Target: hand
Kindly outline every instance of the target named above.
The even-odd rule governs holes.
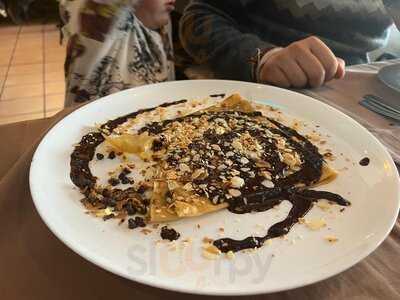
[[[318,87],[335,78],[338,79],[343,78],[345,74],[345,62],[341,59],[336,57],[330,49],[319,39],[313,36],[308,38],[295,42],[271,55],[260,69],[260,82],[269,83],[280,87],[289,88],[289,87],[302,88],[307,86]]]

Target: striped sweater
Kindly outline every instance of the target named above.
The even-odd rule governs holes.
[[[392,22],[380,0],[193,0],[184,13],[181,23],[180,34],[183,45],[188,53],[200,64],[209,64],[218,77],[250,81],[254,79],[251,74],[251,65],[247,62],[256,52],[257,48],[263,49],[278,46],[286,46],[295,41],[314,35],[322,39],[338,57],[342,57],[348,65],[367,62],[369,52],[384,46],[387,40],[390,26]]]

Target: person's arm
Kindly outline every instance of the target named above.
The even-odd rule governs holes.
[[[180,32],[183,45],[186,51],[200,64],[208,64],[219,77],[249,81],[256,81],[275,85],[286,88],[291,87],[302,88],[308,86],[317,87],[335,78],[343,78],[345,64],[343,60],[336,57],[330,49],[318,38],[313,36],[298,41],[279,49],[275,48],[273,44],[262,40],[255,35],[244,31],[237,21],[246,18],[246,11],[240,1],[224,0],[194,0],[185,11],[182,19]],[[248,61],[261,51],[265,55],[259,59],[260,64],[255,66]]]
[[[249,62],[257,53],[257,49],[264,50],[275,46],[262,40],[254,34],[244,32],[238,23],[237,18],[245,18],[244,9],[239,1],[225,0],[210,1],[204,0],[195,0],[187,7],[181,20],[180,31],[180,37],[184,48],[195,60],[198,64],[208,64],[217,75],[222,78],[249,81],[255,81],[253,74],[253,64]]]

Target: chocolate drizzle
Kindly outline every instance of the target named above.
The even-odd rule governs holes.
[[[180,235],[175,229],[167,227],[168,226],[163,226],[161,229],[160,235],[163,240],[167,240],[172,241],[179,239]]]
[[[192,168],[203,168],[207,169],[210,176],[203,180],[198,180],[194,182],[197,184],[208,184],[219,180],[220,176],[226,176],[226,171],[216,171],[215,168],[209,166],[208,161],[211,160],[222,162],[227,158],[225,154],[233,150],[232,145],[232,140],[247,132],[261,144],[263,149],[262,159],[270,163],[270,170],[273,184],[281,190],[290,188],[300,183],[307,185],[317,182],[321,176],[322,172],[323,156],[318,152],[318,148],[301,135],[291,128],[287,127],[272,119],[265,118],[277,127],[269,127],[263,123],[255,119],[255,117],[261,117],[261,112],[252,112],[248,113],[233,111],[226,111],[222,112],[208,112],[190,115],[171,120],[151,123],[139,130],[140,133],[147,132],[152,135],[161,135],[171,123],[190,121],[191,119],[206,116],[209,123],[218,119],[223,119],[228,122],[232,120],[236,120],[243,123],[244,126],[234,128],[234,130],[218,135],[212,130],[205,132],[201,139],[193,141],[189,146],[190,150],[200,151],[203,150],[208,153],[212,153],[212,157],[204,157],[201,162],[197,163],[192,162]],[[277,145],[271,141],[270,135],[265,134],[266,131],[284,137],[292,150],[299,153],[303,162],[300,170],[288,176],[283,176],[288,166],[279,158]],[[244,194],[250,194],[259,191],[265,192],[261,184],[265,178],[259,174],[264,169],[256,165],[254,161],[250,161],[244,166],[248,168],[254,173],[254,177],[249,177],[248,172],[240,171],[240,176],[246,179],[245,187],[240,191]],[[178,165],[181,159],[180,154],[181,150],[177,149],[176,151],[172,151],[167,160],[170,165]],[[236,154],[229,159],[234,163],[227,169],[239,168],[241,157]],[[208,199],[217,196],[222,196],[220,191],[217,187],[213,190],[207,190]],[[222,150],[219,152],[206,149],[207,145],[217,145]],[[276,189],[272,191],[268,188],[267,192],[276,193]],[[178,154],[179,158],[175,158]]]
[[[228,238],[222,238],[214,241],[213,243],[220,251],[225,253],[229,251],[235,252],[246,249],[259,248],[269,239],[282,236],[288,233],[293,226],[297,223],[299,219],[305,216],[308,211],[312,208],[313,203],[321,199],[325,199],[333,202],[339,205],[345,206],[349,206],[350,202],[338,195],[333,193],[323,191],[305,190],[294,189],[288,190],[282,190],[276,189],[271,192],[261,192],[250,195],[246,195],[247,200],[247,204],[243,204],[243,198],[230,202],[229,211],[241,214],[254,211],[259,212],[268,210],[279,204],[284,200],[291,202],[292,206],[286,219],[270,227],[266,235],[261,237],[251,236],[241,240],[236,240]]]
[[[194,192],[209,199],[215,204],[228,202],[228,211],[237,214],[266,211],[286,200],[292,203],[292,207],[286,219],[270,227],[266,235],[258,237],[253,236],[240,240],[225,238],[216,240],[212,243],[223,252],[234,251],[260,247],[269,239],[285,235],[311,208],[316,200],[325,199],[342,206],[347,206],[351,203],[336,194],[322,191],[307,190],[307,187],[320,181],[324,160],[317,147],[296,131],[270,118],[263,117],[260,112],[217,111],[207,111],[189,115],[174,119],[151,123],[140,129],[139,134],[144,132],[157,137],[152,146],[154,152],[169,146],[162,134],[175,122],[194,122],[196,118],[204,118],[209,123],[220,125],[226,123],[230,129],[217,134],[216,129],[209,129],[199,138],[191,140],[188,149],[173,148],[168,151],[165,160],[170,167],[178,168],[183,157],[190,151],[201,157],[197,160],[190,156],[187,165],[191,171],[202,169],[208,175],[190,180],[194,188]],[[156,107],[141,110],[107,122],[100,127],[101,132],[92,132],[84,136],[71,155],[71,171],[70,176],[73,183],[81,189],[90,203],[100,202],[106,208],[110,202],[115,206],[121,205],[129,216],[137,213],[146,214],[149,203],[145,203],[141,197],[141,192],[128,189],[124,191],[113,189],[99,198],[92,195],[96,193],[95,186],[97,178],[90,173],[89,162],[94,158],[96,147],[106,140],[102,134],[110,134],[116,128],[130,118],[134,118],[143,113],[158,109]],[[258,161],[242,155],[233,148],[233,142],[243,137],[247,136],[256,142],[262,150]],[[288,153],[296,153],[301,164],[294,169],[289,167],[288,163],[282,159],[282,150],[278,145],[276,137],[284,139]],[[221,187],[221,181],[229,181],[234,177],[240,178],[244,184],[239,186],[230,194],[225,182]],[[186,99],[163,104],[158,107],[166,107],[186,102]],[[163,231],[166,235],[175,233],[165,227]],[[264,184],[266,177],[265,173],[269,174],[269,186]],[[268,162],[260,166],[259,161]],[[232,171],[236,172],[233,176]]]
[[[370,162],[370,159],[368,157],[364,157],[366,158],[361,159],[359,163],[361,166],[368,166]]]
[[[212,153],[212,157],[205,158],[206,164],[191,163],[192,168],[205,168],[210,175],[206,179],[192,181],[198,186],[205,185],[213,186],[213,182],[220,181],[221,176],[228,176],[225,172],[215,170],[215,165],[212,167],[208,166],[208,161],[213,160],[223,162],[227,153],[232,152],[232,141],[241,135],[248,133],[257,140],[263,150],[262,159],[270,164],[268,170],[271,174],[271,180],[275,187],[267,188],[262,185],[264,177],[260,175],[264,169],[258,166],[252,161],[248,160],[245,166],[255,176],[249,176],[250,173],[240,171],[239,175],[246,182],[240,190],[240,197],[227,198],[224,190],[214,185],[214,189],[196,190],[199,194],[212,199],[218,198],[218,202],[229,202],[228,210],[233,213],[240,214],[265,211],[279,204],[285,200],[291,201],[292,207],[286,219],[273,225],[268,231],[267,235],[260,237],[251,236],[242,240],[235,240],[228,238],[217,239],[213,243],[221,252],[236,251],[261,247],[266,240],[286,235],[294,225],[298,223],[298,219],[304,217],[316,201],[325,199],[342,206],[347,206],[351,204],[339,195],[329,192],[309,190],[301,186],[308,186],[320,181],[324,160],[317,147],[296,131],[270,118],[265,118],[274,126],[268,126],[257,118],[263,116],[258,112],[249,113],[233,111],[225,111],[223,112],[206,112],[182,117],[178,119],[152,123],[140,130],[147,133],[160,136],[173,121],[181,122],[189,122],[194,118],[206,116],[208,123],[222,118],[229,124],[233,119],[247,125],[242,127],[238,126],[225,133],[218,135],[212,130],[205,132],[200,140],[194,140],[189,146],[190,150],[211,152],[206,145],[214,145],[214,149],[222,149]],[[288,166],[282,161],[278,154],[277,144],[271,140],[271,134],[283,137],[291,150],[299,153],[302,161],[301,168],[288,176],[284,176]],[[178,149],[167,158],[168,163],[173,166],[179,164],[182,157]],[[229,169],[238,169],[240,164],[240,157],[236,155],[229,157],[232,163]]]
[[[91,132],[82,137],[82,139],[76,147],[71,155],[70,168],[71,166],[70,177],[74,184],[81,189],[89,189],[94,187],[97,179],[92,174],[89,168],[89,162],[94,158],[96,147],[106,140],[101,132]],[[180,100],[173,102],[165,103],[153,108],[143,109],[137,111],[107,122],[99,127],[103,130],[106,130],[111,133],[115,128],[124,123],[130,118],[134,118],[141,114],[155,110],[159,107],[167,107],[187,102],[187,100]]]
[[[225,96],[225,94],[223,93],[221,94],[214,94],[210,95],[210,97],[215,98],[224,98]]]

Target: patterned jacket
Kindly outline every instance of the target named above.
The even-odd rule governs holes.
[[[174,77],[172,50],[168,34],[163,28],[157,31],[146,28],[134,14],[133,0],[60,0],[60,12],[64,23],[63,32],[68,40],[65,66],[66,82],[66,98],[65,105],[69,106],[80,102],[91,101],[125,89],[142,85],[170,80]]]

